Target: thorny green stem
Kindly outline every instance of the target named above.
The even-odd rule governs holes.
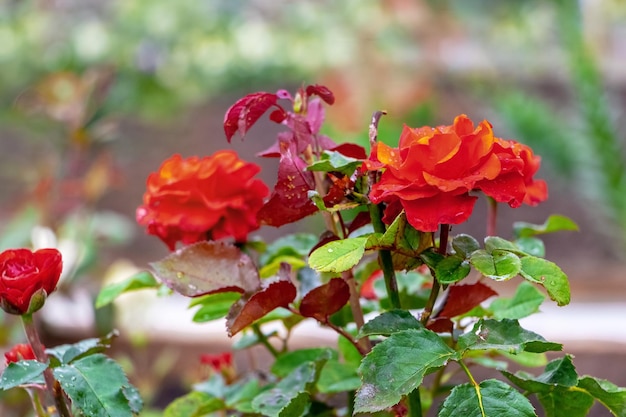
[[[279,356],[280,353],[271,344],[261,330],[258,324],[254,323],[251,327],[253,331],[259,340],[261,344],[263,344],[268,350],[275,358]]]
[[[46,389],[51,398],[46,400],[44,404],[47,408],[51,408],[45,403],[49,401],[54,401],[58,414],[62,417],[72,417],[65,400],[63,392],[54,377],[51,369],[49,367],[44,370],[43,374],[46,385]],[[25,314],[21,316],[24,329],[30,345],[37,360],[42,363],[47,364],[48,362],[48,358],[40,339],[36,327],[34,323],[32,314]]]
[[[433,271],[431,271],[433,274],[433,286],[421,317],[421,322],[425,325],[428,321],[432,314],[434,306],[440,291],[441,287]],[[448,239],[450,227],[448,224],[440,224],[440,233],[438,253],[445,256],[447,252]]]
[[[488,200],[487,225],[486,236],[495,236],[496,234],[497,214],[498,202],[494,199],[488,196],[487,200]]]

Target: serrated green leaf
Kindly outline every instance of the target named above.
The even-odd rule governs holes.
[[[562,358],[556,359],[547,364],[544,373],[536,377],[524,372],[517,372],[515,375],[502,370],[503,375],[516,385],[526,391],[533,393],[543,393],[552,391],[558,386],[565,388],[569,388],[575,386],[578,382],[578,376],[570,356],[567,355]]]
[[[519,257],[513,253],[504,250],[495,249],[489,254],[486,250],[478,250],[472,253],[470,258],[470,262],[474,268],[486,277],[498,281],[504,281],[512,278],[518,275],[521,269],[521,261]]]
[[[454,359],[458,355],[437,334],[425,329],[415,330],[411,329],[396,333],[375,346],[371,352],[364,358],[359,369],[362,379],[362,386],[357,392],[355,399],[355,412],[370,412],[382,410],[398,403],[403,396],[411,392],[421,384],[425,375],[445,365],[450,359]]]
[[[626,417],[626,388],[619,387],[609,381],[589,376],[584,376],[579,379],[577,387],[586,391],[613,413],[615,416],[622,417]]]
[[[335,172],[339,172],[345,175],[351,175],[355,170],[358,167],[362,164],[362,161],[354,158],[348,157],[336,151],[324,151],[320,160],[313,163],[306,168],[310,171]]]
[[[485,245],[485,249],[488,253],[492,253],[495,250],[501,250],[514,252],[519,251],[519,248],[513,243],[500,237],[494,236],[489,236],[484,239]]]
[[[114,331],[101,338],[91,338],[83,340],[73,344],[66,344],[57,346],[53,348],[46,349],[46,353],[50,356],[52,362],[58,361],[58,364],[67,364],[82,357],[96,353],[102,352],[111,346],[112,339],[118,336],[118,331]]]
[[[545,246],[543,241],[537,238],[531,237],[524,237],[518,239],[514,242],[519,249],[526,254],[542,258],[545,257]]]
[[[337,352],[329,348],[311,348],[307,349],[300,349],[284,353],[277,357],[270,371],[279,377],[284,377],[288,375],[303,363],[308,362],[314,362],[322,358],[329,359],[337,359]]]
[[[226,386],[225,389],[224,396],[227,406],[243,413],[253,413],[254,411],[251,404],[252,401],[263,389],[260,384],[258,379],[254,378],[249,380],[243,381]]]
[[[553,391],[544,393],[536,394],[545,412],[545,417],[586,417],[594,403],[594,398],[586,392],[579,391],[575,391],[566,388],[556,387]]]
[[[453,238],[451,244],[456,253],[465,258],[469,256],[473,252],[480,249],[480,245],[478,241],[473,237],[469,235],[465,234],[459,234]]]
[[[203,392],[193,391],[188,394],[178,398],[168,405],[164,411],[163,417],[202,417],[209,413],[223,409],[225,406],[222,400],[212,396]]]
[[[539,307],[546,298],[534,285],[524,281],[517,287],[515,294],[510,298],[499,298],[493,301],[488,309],[493,313],[493,317],[497,320],[506,319],[520,319],[528,316],[538,311]]]
[[[43,372],[48,366],[47,364],[39,362],[35,360],[23,360],[21,361],[9,363],[2,373],[0,380],[0,390],[7,390],[24,384],[43,383]]]
[[[360,387],[361,381],[357,373],[358,366],[351,364],[338,362],[337,360],[329,360],[322,369],[317,384],[318,390],[322,393],[337,393],[356,390]]]
[[[102,354],[95,354],[80,359],[70,364],[65,364],[53,369],[54,376],[72,401],[73,405],[82,411],[86,417],[132,417],[134,411],[138,406],[134,397],[130,399],[126,397],[126,388],[131,386],[126,376],[119,365],[111,359]]]
[[[470,273],[471,269],[469,262],[464,258],[455,255],[451,255],[444,258],[442,261],[438,262],[435,268],[435,275],[438,282],[442,284],[452,284],[465,278]]]
[[[544,286],[550,298],[558,304],[556,305],[563,306],[569,304],[571,295],[569,283],[567,275],[555,264],[542,258],[538,258],[533,256],[526,256],[521,259],[520,275],[526,279],[532,282],[538,283]]]
[[[150,271],[142,271],[127,278],[120,282],[108,285],[101,290],[97,297],[95,304],[96,308],[100,308],[109,304],[115,300],[120,295],[124,293],[141,289],[152,288],[157,288],[159,284]]]
[[[396,309],[385,312],[365,323],[360,330],[356,338],[360,338],[372,335],[377,335],[390,336],[391,334],[410,329],[420,329],[424,327],[409,311]]]
[[[578,231],[579,229],[575,222],[565,216],[559,215],[551,215],[542,225],[538,225],[525,222],[515,222],[513,226],[514,234],[517,237],[528,237],[560,231]]]
[[[228,313],[231,306],[241,298],[241,294],[234,292],[228,292],[224,293],[220,293],[212,294],[193,299],[190,303],[190,308],[199,305],[201,306],[195,313],[192,320],[198,323],[211,321],[225,317]]]
[[[527,398],[506,383],[493,379],[481,382],[478,387],[469,384],[464,384],[456,386],[444,402],[437,416],[444,417],[535,417],[536,414],[532,405]]]
[[[469,350],[488,350],[492,349],[512,353],[517,353],[523,351],[539,353],[549,351],[559,351],[563,348],[561,344],[546,341],[543,337],[533,332],[523,329],[516,320],[505,319],[500,321],[488,319],[489,320],[480,320],[476,323],[471,331],[460,336],[458,340],[458,348],[460,351]]]
[[[321,272],[330,272],[339,273],[350,269],[358,263],[364,255],[366,242],[369,238],[363,237],[351,238],[340,240],[330,242],[316,249],[309,257],[309,264],[311,268]]]

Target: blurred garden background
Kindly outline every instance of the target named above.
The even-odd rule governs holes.
[[[168,254],[166,246],[137,227],[133,217],[145,190],[145,180],[170,154],[206,155],[231,146],[244,159],[263,165],[263,179],[272,185],[276,161],[255,159],[255,154],[271,145],[279,128],[268,122],[255,127],[244,141],[226,142],[222,127],[224,112],[238,97],[257,90],[295,89],[302,84],[326,84],[336,95],[336,104],[327,109],[326,132],[336,141],[359,140],[365,145],[371,112],[384,108],[389,113],[381,120],[379,138],[395,144],[404,122],[411,126],[450,124],[457,114],[466,113],[474,120],[490,119],[499,135],[529,144],[543,159],[539,177],[549,180],[550,199],[538,208],[502,209],[498,233],[509,238],[513,220],[541,223],[552,213],[564,214],[578,223],[582,231],[557,234],[546,239],[547,257],[561,265],[572,281],[574,304],[589,304],[599,314],[614,314],[597,306],[626,304],[626,4],[623,0],[429,0],[345,0],[341,1],[237,0],[3,0],[0,7],[0,249],[34,245],[60,247],[67,265],[59,292],[44,309],[51,340],[75,341],[78,337],[103,334],[123,321],[149,328],[150,315],[92,308],[93,301],[105,281],[127,276]],[[580,355],[599,348],[624,357],[626,332],[613,326],[617,317],[606,317],[590,324],[601,329],[606,324],[613,332],[601,346],[580,345]],[[161,351],[160,361],[143,364],[160,382],[180,356],[172,349]],[[13,318],[0,312],[0,347],[18,343],[21,331]],[[588,372],[625,386],[626,368],[597,370],[602,358],[589,357]],[[168,344],[156,333],[132,334],[122,331],[134,350],[141,352],[150,336]],[[19,416],[19,399],[0,396],[0,416]],[[193,324],[199,334],[171,336],[190,344],[208,340],[201,324]],[[142,393],[151,391],[158,406],[158,388],[144,374]],[[279,235],[275,229],[264,228],[259,232],[269,240]]]

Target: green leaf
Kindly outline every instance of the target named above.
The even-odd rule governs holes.
[[[209,413],[223,409],[225,405],[223,401],[203,392],[194,391],[175,400],[167,406],[163,413],[163,417],[202,417]]]
[[[493,379],[489,379],[480,383],[478,387],[468,384],[464,384],[456,386],[444,402],[437,416],[442,417],[530,417],[537,416],[530,401],[516,390],[504,382]]]
[[[304,259],[318,242],[318,237],[312,234],[298,233],[279,238],[267,246],[266,252],[261,255],[259,259],[261,265],[266,265],[271,262],[277,257],[288,256]]]
[[[46,353],[51,357],[51,360],[55,366],[61,364],[67,364],[83,357],[97,353],[103,352],[111,346],[112,339],[118,336],[118,332],[115,330],[101,338],[92,338],[83,340],[74,344],[66,344],[57,346],[53,348],[46,349]]]
[[[100,308],[109,304],[115,300],[120,295],[127,292],[148,288],[157,288],[159,284],[150,271],[142,271],[123,280],[123,281],[108,285],[101,290],[97,297],[95,304],[96,308]]]
[[[565,388],[569,388],[575,386],[578,382],[578,376],[569,354],[562,358],[556,359],[547,364],[544,373],[537,377],[535,377],[525,372],[519,372],[512,374],[506,371],[501,372],[508,379],[523,390],[533,393],[546,393],[552,391],[558,386]]]
[[[43,383],[43,372],[48,366],[47,364],[39,362],[35,360],[23,360],[21,361],[9,363],[2,373],[0,380],[0,390],[7,390],[24,384]]]
[[[575,391],[566,388],[556,387],[552,392],[542,393],[536,394],[545,411],[545,417],[586,417],[594,402],[594,397],[583,391]]]
[[[500,250],[514,252],[519,251],[519,248],[513,243],[509,241],[499,237],[495,236],[489,236],[485,238],[485,250],[489,253],[493,253],[494,250]]]
[[[318,390],[322,393],[337,393],[356,390],[361,386],[361,381],[357,373],[357,368],[359,367],[353,364],[341,363],[336,360],[330,359],[322,369],[317,384]]]
[[[499,350],[511,353],[517,353],[524,351],[539,353],[549,351],[559,351],[563,348],[561,344],[546,341],[543,337],[533,332],[523,329],[519,324],[517,320],[512,320],[506,319],[499,321],[489,319],[487,320],[480,320],[476,323],[471,331],[460,336],[458,340],[458,347],[460,351],[469,350],[487,350],[492,349]]]
[[[485,250],[478,250],[472,253],[470,259],[470,263],[482,274],[487,277],[496,281],[504,281],[512,278],[516,276],[520,273],[522,263],[519,257],[513,253],[502,250],[496,249],[489,253]]]
[[[542,258],[545,257],[545,246],[542,240],[532,237],[524,237],[518,239],[514,242],[519,249],[526,254]]]
[[[365,323],[360,330],[357,336],[360,340],[360,338],[372,335],[379,335],[388,336],[401,331],[412,329],[420,329],[424,327],[409,311],[396,309],[385,312]]]
[[[510,298],[499,298],[492,302],[489,308],[493,313],[493,317],[497,320],[506,319],[520,319],[528,316],[536,312],[545,299],[545,296],[533,285],[524,280],[517,288],[515,294]]]
[[[253,413],[254,411],[251,404],[253,399],[264,389],[261,386],[258,379],[253,378],[251,379],[242,381],[226,386],[224,394],[225,401],[227,406],[243,413]]]
[[[320,272],[330,272],[339,273],[350,269],[358,263],[364,255],[366,243],[368,239],[367,237],[358,237],[332,241],[316,249],[309,257],[309,266]]]
[[[514,234],[517,238],[528,237],[560,231],[578,231],[579,229],[575,222],[567,217],[560,215],[552,215],[541,225],[537,225],[525,222],[515,222],[513,226]]]
[[[70,364],[65,364],[53,369],[54,375],[75,406],[82,411],[86,417],[131,417],[140,407],[135,396],[136,390],[128,390],[131,386],[126,376],[119,365],[111,359],[102,354],[97,353],[78,360]],[[131,395],[129,399],[129,391]]]
[[[362,161],[354,158],[348,157],[336,151],[324,151],[320,160],[313,163],[307,167],[307,170],[312,171],[335,172],[339,172],[345,175],[351,175],[355,170],[358,167],[362,164]]]
[[[538,258],[533,256],[526,256],[521,259],[521,266],[520,275],[526,279],[532,282],[538,283],[544,286],[550,298],[558,304],[556,305],[563,306],[569,304],[570,300],[570,288],[568,278],[564,272],[555,264],[542,258]]]
[[[577,387],[586,391],[601,403],[615,415],[619,417],[626,417],[626,388],[619,387],[609,381],[589,376],[584,376],[579,379]]]
[[[358,350],[346,337],[340,336],[338,339],[338,350],[342,359],[344,363],[352,365],[356,369],[360,365],[362,357],[361,353]]]
[[[455,255],[451,255],[438,262],[435,268],[435,275],[438,282],[442,284],[451,284],[460,281],[466,277],[471,270],[470,263],[463,258]]]
[[[284,353],[279,356],[271,367],[271,372],[280,377],[284,377],[288,375],[304,362],[314,362],[322,358],[330,358],[337,359],[337,352],[329,348],[310,348],[308,349],[300,349]]]
[[[456,353],[448,346],[444,340],[435,333],[425,329],[415,330],[411,329],[396,333],[377,345],[373,349],[363,360],[359,370],[363,382],[355,397],[355,412],[370,412],[382,410],[398,403],[403,396],[411,392],[421,384],[425,375],[445,365],[449,360],[457,357]]]
[[[457,254],[465,258],[470,256],[469,255],[473,252],[480,249],[480,245],[478,241],[473,237],[469,235],[465,234],[459,234],[453,238],[451,243],[453,248]]]
[[[307,362],[299,366],[285,378],[277,383],[275,387],[261,393],[252,400],[252,408],[257,412],[265,416],[274,417],[296,417],[304,415],[310,404],[310,392],[317,378],[320,369],[323,364],[311,362]]]
[[[241,294],[236,292],[226,292],[222,293],[211,294],[192,299],[190,303],[190,308],[198,305],[202,306],[194,313],[193,321],[198,323],[211,321],[225,317],[233,304],[241,298]]]

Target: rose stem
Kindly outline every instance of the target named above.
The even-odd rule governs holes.
[[[496,228],[497,214],[498,202],[494,199],[488,196],[487,201],[488,205],[487,212],[487,231],[486,236],[496,236]]]
[[[25,314],[20,317],[22,317],[22,321],[26,335],[37,360],[42,363],[48,364],[48,357],[41,342],[35,325],[33,321],[33,314]],[[62,417],[72,417],[72,416],[68,409],[63,396],[63,392],[59,389],[57,391],[56,386],[57,382],[54,377],[51,369],[48,366],[43,373],[47,389],[51,396],[55,402],[57,410]]]
[[[433,286],[421,317],[422,324],[426,325],[431,315],[437,298],[441,287],[435,276],[434,271],[430,271],[433,275]],[[447,252],[448,239],[450,227],[448,224],[440,224],[440,233],[438,253],[445,256]]]

